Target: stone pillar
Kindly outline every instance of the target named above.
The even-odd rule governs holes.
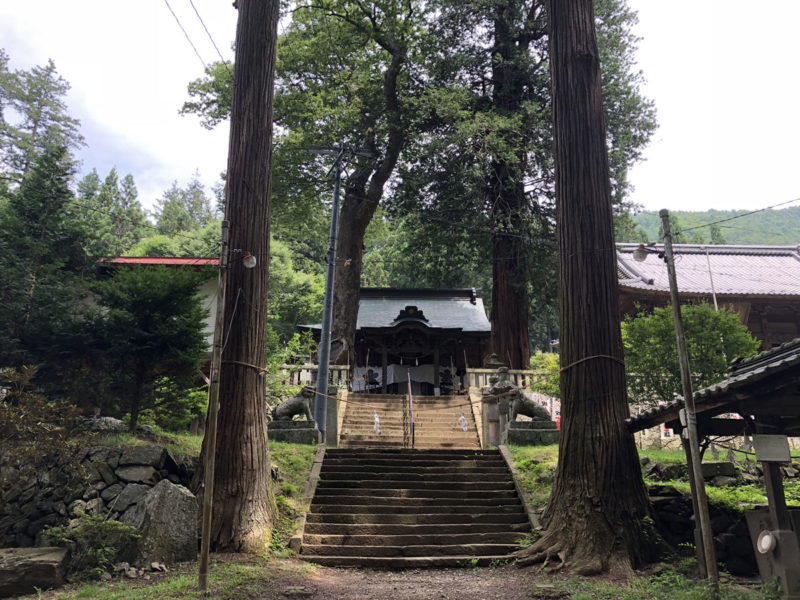
[[[338,446],[338,412],[339,408],[338,393],[338,387],[329,385],[328,388],[328,397],[326,416],[326,446],[334,448]]]
[[[440,357],[439,348],[437,347],[434,351],[434,396],[440,396],[440,376],[439,372],[440,366]]]
[[[385,346],[382,346],[382,381],[381,386],[382,394],[387,394],[388,363],[388,354],[387,350]]]

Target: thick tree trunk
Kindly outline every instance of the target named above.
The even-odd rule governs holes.
[[[359,304],[359,295],[362,267],[364,235],[381,199],[385,185],[394,170],[404,143],[405,130],[401,119],[398,88],[398,77],[405,63],[405,48],[394,41],[382,40],[381,44],[393,57],[384,75],[384,98],[387,122],[389,128],[388,143],[384,154],[375,167],[359,167],[347,182],[341,209],[334,288],[334,300],[331,339],[343,343],[344,349],[335,360],[336,364],[352,364]],[[371,133],[367,133],[367,147],[374,147]]]
[[[492,242],[492,306],[491,310],[492,350],[511,369],[529,369],[530,353],[528,330],[529,303],[527,283],[526,253],[522,238],[524,234],[524,216],[528,212],[523,181],[528,167],[525,147],[514,150],[514,157],[495,156],[492,161],[488,185],[488,203],[492,217],[494,232]],[[492,77],[492,103],[499,114],[511,118],[519,112],[524,100],[527,75],[519,63],[525,59],[530,38],[521,39],[515,24],[519,17],[517,8],[498,2],[494,16],[494,39]],[[520,143],[508,140],[508,147],[513,148]]]
[[[238,0],[239,16],[236,39],[236,52],[228,166],[226,217],[230,222],[230,260],[227,272],[227,298],[224,320],[225,331],[220,378],[220,404],[214,487],[214,505],[211,534],[212,546],[219,551],[264,551],[268,545],[276,511],[271,485],[266,425],[266,409],[263,370],[266,364],[266,308],[269,264],[269,239],[272,143],[272,110],[279,4],[278,0]],[[241,259],[245,251],[257,257],[257,267],[245,270]]]
[[[546,532],[538,542],[522,553],[521,564],[550,559],[559,560],[580,574],[607,572],[624,575],[653,557],[652,532],[645,519],[651,511],[632,435],[627,431],[624,420],[629,416],[620,330],[611,195],[592,0],[551,0],[549,6],[556,177],[557,217],[559,249],[562,424],[557,475],[545,516]]]

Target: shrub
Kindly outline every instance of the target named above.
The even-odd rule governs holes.
[[[105,520],[102,516],[82,514],[68,525],[51,527],[43,531],[43,535],[53,543],[70,548],[67,569],[71,579],[78,580],[98,579],[102,574],[111,568],[121,554],[127,552],[134,541],[140,537],[135,527],[113,520]]]

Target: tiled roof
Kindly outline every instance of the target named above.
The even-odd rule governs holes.
[[[674,249],[678,289],[683,294],[712,294],[711,278],[717,296],[800,296],[800,254],[795,246],[726,246],[675,244]],[[639,244],[617,244],[619,285],[622,290],[670,292],[666,265],[658,255],[652,254],[643,262],[635,262],[632,254]],[[658,252],[663,252],[663,245],[647,246]]]
[[[117,266],[126,265],[175,266],[199,266],[210,265],[215,266],[219,264],[219,258],[195,257],[120,257],[113,259],[102,259],[100,264]]]
[[[415,306],[423,315],[426,320],[424,324],[430,328],[459,329],[465,332],[490,333],[491,326],[486,314],[482,299],[477,296],[474,289],[437,289],[419,288],[409,289],[387,288],[361,288],[360,295],[357,329],[368,328],[386,328],[394,325],[401,311],[408,306]],[[305,326],[318,329],[320,324]]]
[[[796,371],[800,363],[800,338],[792,341],[749,358],[739,360],[732,364],[730,376],[726,379],[700,390],[694,392],[695,403],[698,412],[702,412],[704,403],[713,402],[732,392],[754,384],[767,378],[776,376],[790,370]],[[651,426],[655,423],[673,420],[677,411],[683,408],[683,398],[678,400],[648,410],[628,420],[628,425],[632,432]]]

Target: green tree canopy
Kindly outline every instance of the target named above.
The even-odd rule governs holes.
[[[672,307],[655,308],[652,313],[640,313],[634,317],[628,317],[622,324],[623,340],[628,381],[629,399],[633,402],[672,401],[682,390]],[[737,357],[747,357],[756,353],[761,345],[740,322],[736,312],[726,308],[718,311],[706,304],[694,305],[683,305],[681,312],[684,324],[693,389],[697,390],[724,379],[730,362]]]
[[[198,293],[201,284],[211,276],[213,272],[157,268],[124,268],[117,270],[113,277],[97,284],[94,288],[103,311],[86,323],[94,339],[95,349],[102,358],[97,365],[110,379],[109,388],[113,394],[112,408],[118,400],[121,412],[130,414],[130,430],[135,431],[141,411],[150,408],[158,409],[156,386],[176,385],[184,390],[192,387],[199,377],[199,367],[207,349],[204,325],[207,312]]]
[[[68,114],[65,97],[71,86],[58,74],[52,59],[44,66],[36,66],[28,71],[20,70],[13,71],[8,68],[9,59],[4,50],[0,49],[0,172],[5,179],[18,185],[49,146],[62,146],[70,150],[82,146],[84,141],[79,132],[80,122]]]
[[[191,231],[205,227],[215,219],[215,212],[212,208],[210,199],[207,195],[204,186],[199,180],[199,172],[195,174],[191,181],[183,188],[179,187],[177,181],[156,201],[156,207],[154,213],[159,234],[172,235],[180,232]]]

